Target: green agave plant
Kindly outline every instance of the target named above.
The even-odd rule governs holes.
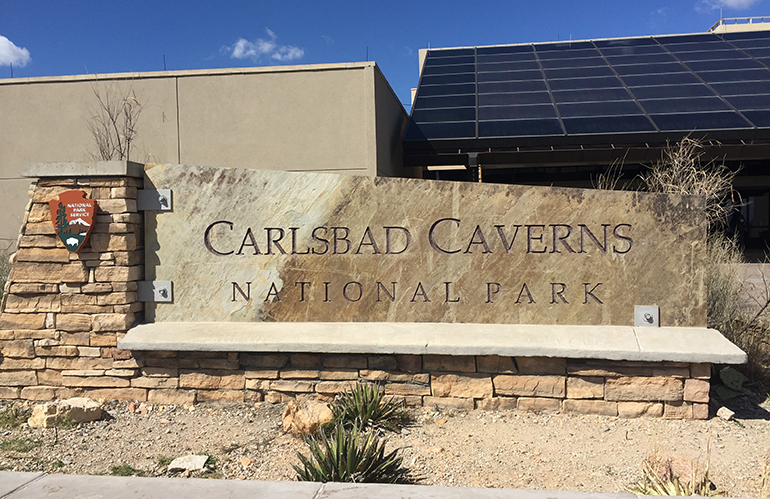
[[[333,482],[384,483],[402,483],[408,481],[409,470],[402,467],[402,458],[397,455],[398,450],[385,454],[385,444],[374,433],[363,431],[357,424],[348,429],[342,424],[337,424],[327,433],[322,431],[319,435],[304,437],[310,452],[309,458],[298,452],[296,452],[302,466],[292,465],[299,481]]]
[[[355,425],[361,428],[375,428],[395,431],[406,424],[408,420],[408,415],[401,404],[391,399],[385,399],[384,389],[380,386],[371,384],[359,383],[350,390],[344,393],[337,398],[332,406],[332,411],[334,418],[329,426],[340,424],[349,427]]]

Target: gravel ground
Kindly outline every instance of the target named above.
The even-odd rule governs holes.
[[[766,401],[760,406],[756,404],[731,422],[716,418],[705,421],[650,419],[625,420],[611,417],[537,414],[514,411],[456,413],[425,408],[412,410],[413,423],[398,434],[386,434],[390,448],[401,448],[405,463],[417,478],[417,483],[435,485],[550,489],[608,492],[620,492],[641,477],[640,463],[655,451],[710,464],[711,478],[720,493],[735,497],[768,496],[768,487],[761,491],[763,472],[766,476],[770,454],[770,402]],[[184,476],[166,471],[170,459],[191,453],[211,455],[208,471],[193,475],[217,478],[261,480],[294,480],[291,463],[297,463],[296,452],[306,450],[302,439],[282,433],[281,422],[282,405],[258,404],[199,404],[191,407],[142,405],[131,412],[127,403],[114,402],[104,405],[108,415],[102,420],[59,429],[30,429],[25,423],[15,428],[0,428],[0,469],[75,474],[139,473],[148,476]],[[0,402],[0,411],[22,403]]]

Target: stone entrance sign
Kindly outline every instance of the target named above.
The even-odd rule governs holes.
[[[659,305],[661,326],[706,326],[705,290],[702,271],[705,254],[704,202],[696,197],[544,187],[515,186],[164,165],[147,165],[145,173],[151,187],[173,190],[173,211],[146,213],[146,280],[173,281],[173,302],[147,304],[146,319],[151,322],[352,321],[634,325],[634,305]]]

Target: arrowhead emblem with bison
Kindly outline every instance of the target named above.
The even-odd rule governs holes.
[[[76,253],[84,246],[93,227],[96,204],[95,200],[85,198],[86,194],[84,191],[74,190],[61,193],[57,197],[49,202],[51,216],[55,231],[68,250]]]

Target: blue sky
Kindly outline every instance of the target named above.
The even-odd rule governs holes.
[[[348,62],[375,60],[404,105],[408,107],[410,88],[417,85],[419,48],[517,43],[679,33],[703,32],[722,17],[770,16],[770,0],[604,0],[474,1],[446,0],[433,2],[392,0],[388,1],[229,1],[59,0],[0,0],[0,78],[10,78],[12,63],[14,77],[23,77],[163,70],[163,56],[168,70]]]

